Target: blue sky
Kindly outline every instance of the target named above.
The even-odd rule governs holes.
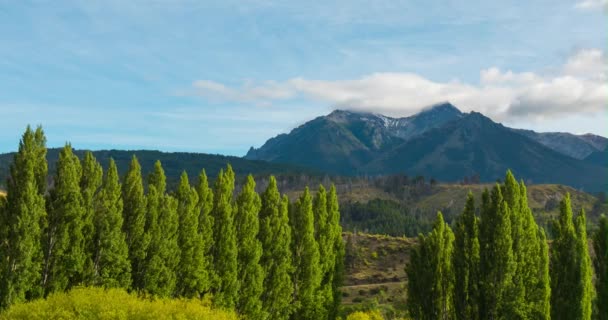
[[[27,124],[42,124],[47,132],[49,146],[56,147],[70,140],[76,148],[154,149],[243,155],[250,146],[260,146],[265,140],[337,107],[407,116],[431,104],[449,99],[464,111],[477,110],[511,126],[550,131],[590,132],[608,136],[608,85],[606,55],[608,35],[607,0],[557,1],[276,1],[272,0],[234,1],[0,1],[0,153],[16,150],[20,135]]]

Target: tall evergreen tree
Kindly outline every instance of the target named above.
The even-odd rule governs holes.
[[[173,294],[175,290],[176,280],[176,269],[180,258],[177,237],[178,228],[177,201],[173,198],[165,194],[166,182],[165,174],[160,161],[157,161],[152,172],[148,178],[148,187],[145,231],[149,236],[150,241],[148,247],[143,269],[143,289],[151,294],[163,297],[167,297]]]
[[[596,304],[597,308],[596,312],[598,320],[608,320],[608,218],[603,214],[600,219],[598,231],[594,234],[593,241],[593,246],[595,254],[593,262],[595,267],[597,300]]]
[[[325,309],[320,305],[324,302],[317,298],[318,290],[321,283],[322,271],[320,265],[320,258],[318,245],[314,236],[314,217],[312,207],[312,198],[307,187],[303,194],[292,207],[289,221],[291,226],[292,238],[292,247],[294,271],[293,276],[295,309],[294,314],[294,319],[322,319],[325,315],[321,312]]]
[[[123,220],[122,212],[123,206],[121,195],[121,188],[117,168],[113,159],[110,159],[109,167],[105,176],[102,187],[95,199],[96,210],[94,219],[95,229],[93,262],[94,276],[94,284],[106,287],[117,287],[128,288],[131,283],[131,266],[128,257],[128,249],[125,238],[125,235],[122,230]]]
[[[498,185],[493,188],[491,196],[485,191],[482,197],[482,203],[480,233],[480,268],[481,292],[480,319],[497,319],[512,314],[510,295],[513,286],[512,281],[516,267],[516,261],[513,254],[510,209],[502,194],[501,189]]]
[[[144,278],[144,287],[146,291],[154,295],[165,297],[171,296],[176,292],[177,278],[177,270],[181,256],[181,252],[178,243],[178,238],[179,220],[177,211],[178,207],[177,200],[171,196],[160,194],[154,185],[150,185],[149,193],[150,199],[154,199],[150,205],[154,206],[158,202],[158,223],[151,230],[151,242],[149,248],[148,261]]]
[[[215,275],[213,259],[214,236],[213,232],[214,228],[214,219],[212,213],[214,205],[214,197],[212,189],[209,187],[208,180],[205,170],[203,169],[199,175],[198,183],[196,189],[198,196],[198,201],[197,210],[199,214],[198,219],[198,231],[202,238],[203,246],[203,268],[206,272],[203,291],[205,293],[211,290],[213,286],[213,284],[218,282]]]
[[[560,203],[560,215],[558,220],[553,222],[554,238],[550,260],[551,264],[551,319],[559,320],[561,319],[586,320],[590,319],[591,301],[590,263],[587,246],[585,219],[583,211],[574,224],[570,197],[567,193]]]
[[[290,246],[291,242],[291,232],[288,219],[288,197],[281,198],[275,178],[271,176],[267,188],[261,197],[262,206],[259,214],[260,224],[259,238],[262,244],[263,251],[260,263],[263,267],[266,276],[264,280],[264,290],[262,294],[263,310],[268,319],[279,320],[288,319],[292,311],[291,307],[293,288],[290,276],[292,269],[292,263]]]
[[[149,233],[145,231],[146,217],[146,201],[141,172],[141,167],[135,155],[133,155],[130,165],[122,186],[123,208],[123,216],[124,218],[123,229],[125,233],[129,254],[129,259],[131,263],[132,283],[133,288],[138,289],[142,289],[144,280],[144,267],[147,250],[150,239]]]
[[[584,209],[581,210],[575,221],[576,225],[577,240],[576,247],[578,254],[578,266],[580,270],[580,279],[577,287],[580,297],[580,319],[588,320],[592,318],[593,303],[595,296],[595,292],[593,284],[593,272],[591,258],[590,259],[587,231],[586,215]]]
[[[342,236],[342,228],[340,224],[340,218],[339,203],[336,188],[333,183],[327,196],[328,216],[328,223],[332,232],[332,240],[334,259],[331,272],[332,276],[331,282],[333,298],[333,304],[328,306],[329,314],[329,319],[335,319],[338,317],[338,313],[341,302],[342,293],[340,290],[343,284],[344,276],[345,245]]]
[[[79,159],[73,154],[71,146],[67,144],[60,152],[54,181],[54,187],[51,192],[47,226],[43,243],[45,258],[42,283],[46,293],[65,290],[70,286],[77,284],[82,280],[86,259],[85,242],[83,231],[85,211],[83,200],[79,184],[81,176],[81,168]]]
[[[4,308],[16,302],[21,302],[28,298],[38,297],[42,292],[40,282],[41,267],[43,255],[41,245],[41,222],[46,219],[45,202],[43,195],[46,188],[46,161],[44,157],[46,152],[44,135],[40,127],[35,132],[28,126],[20,141],[19,150],[15,155],[10,168],[10,177],[7,183],[7,200],[4,223],[5,227],[1,250],[3,254],[2,268],[0,279],[0,307]]]
[[[262,247],[258,238],[259,228],[258,214],[261,207],[261,201],[259,196],[255,191],[255,182],[252,176],[249,175],[236,201],[235,212],[235,218],[236,236],[238,247],[238,282],[239,292],[237,298],[236,308],[239,313],[251,319],[259,319],[265,317],[261,314],[262,306],[260,298],[263,288],[264,275],[260,260],[262,253]]]
[[[217,305],[228,308],[233,308],[237,301],[239,288],[237,264],[238,255],[237,246],[237,238],[234,220],[234,212],[232,204],[232,197],[234,189],[234,183],[235,175],[230,165],[228,165],[226,171],[221,170],[215,183],[213,216],[214,220],[214,261],[218,284],[214,298]]]
[[[418,245],[411,254],[410,261],[406,268],[408,279],[408,308],[411,314],[415,319],[428,320],[440,319],[445,320],[455,318],[454,309],[454,273],[452,261],[454,236],[448,225],[444,222],[442,214],[438,213],[432,232],[427,236],[420,235]]]
[[[83,272],[83,280],[86,284],[90,284],[93,278],[93,257],[94,245],[93,241],[95,232],[94,224],[95,208],[94,199],[101,186],[103,177],[103,171],[102,167],[97,161],[91,152],[87,150],[81,163],[82,171],[80,182],[80,187],[84,210],[82,231],[84,239],[84,246],[86,254],[85,265]]]
[[[479,299],[481,298],[479,292],[479,275],[480,253],[478,217],[476,217],[474,199],[473,193],[469,192],[463,213],[457,219],[455,229],[454,263],[455,279],[455,314],[457,319],[464,320],[472,320],[479,319]]]
[[[205,286],[204,280],[203,259],[203,249],[202,239],[198,231],[198,214],[196,210],[196,206],[198,202],[198,196],[195,190],[190,186],[186,172],[182,172],[180,183],[176,195],[178,203],[178,215],[179,219],[178,238],[178,242],[181,252],[181,256],[177,270],[177,280],[176,291],[177,295],[187,297],[195,297],[199,296]]]
[[[315,238],[317,242],[321,258],[321,283],[318,294],[322,302],[324,317],[328,317],[332,306],[334,305],[333,284],[332,282],[335,264],[335,257],[333,235],[334,231],[329,220],[327,200],[327,192],[323,185],[320,185],[313,200],[313,208],[315,228]]]

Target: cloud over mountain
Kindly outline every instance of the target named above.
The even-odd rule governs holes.
[[[196,94],[208,98],[254,103],[260,105],[267,105],[276,102],[303,98],[304,99],[361,111],[371,111],[396,116],[405,116],[410,115],[437,101],[450,101],[462,107],[463,111],[480,111],[498,120],[510,120],[524,117],[535,119],[553,118],[582,113],[593,114],[604,111],[608,98],[608,65],[605,53],[598,49],[584,49],[575,53],[561,66],[546,72],[514,72],[493,67],[480,71],[479,83],[473,84],[457,80],[438,82],[413,73],[374,73],[354,79],[331,80],[308,79],[299,77],[281,81],[249,81],[240,86],[229,87],[223,84],[207,80],[196,81],[193,85]]]

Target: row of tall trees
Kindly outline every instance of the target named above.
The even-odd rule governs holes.
[[[408,276],[408,307],[411,315],[416,319],[592,319],[595,294],[597,290],[596,309],[596,319],[608,319],[608,220],[603,216],[600,228],[593,240],[595,250],[596,288],[593,287],[592,260],[589,253],[584,210],[573,218],[569,194],[565,196],[561,203],[560,217],[552,222],[555,239],[551,244],[551,256],[544,230],[537,225],[528,206],[525,184],[517,182],[512,174],[508,171],[503,185],[496,185],[491,192],[487,190],[483,193],[481,207],[476,207],[473,195],[469,193],[463,213],[455,220],[453,232],[439,212],[431,233],[419,236],[419,244],[412,253],[410,262],[406,269]]]
[[[11,304],[67,290],[78,285],[119,287],[163,297],[211,297],[217,306],[235,310],[250,319],[335,319],[340,296],[338,290],[342,280],[344,248],[342,240],[337,194],[333,185],[328,192],[322,185],[313,196],[308,189],[292,204],[279,190],[273,176],[262,195],[256,194],[254,178],[249,176],[239,193],[235,196],[235,174],[229,165],[219,173],[212,188],[203,169],[195,186],[191,185],[185,172],[176,190],[170,194],[166,189],[166,179],[161,163],[157,162],[154,169],[144,182],[138,160],[134,157],[124,177],[120,179],[115,163],[111,159],[104,176],[102,167],[89,151],[82,160],[74,155],[69,143],[62,149],[52,181],[52,187],[47,187],[46,143],[42,129],[31,130],[28,126],[12,164],[6,199],[0,197],[0,305],[5,308]]]

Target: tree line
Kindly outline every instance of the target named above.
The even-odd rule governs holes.
[[[438,214],[432,230],[428,235],[419,235],[419,245],[412,252],[410,262],[406,268],[408,279],[408,310],[415,319],[540,319],[569,320],[608,319],[608,220],[604,215],[600,221],[600,227],[592,239],[595,256],[591,258],[588,242],[586,215],[583,209],[575,218],[571,208],[570,195],[565,195],[560,204],[560,216],[551,222],[554,239],[549,247],[544,230],[537,225],[528,206],[524,182],[518,183],[511,172],[507,172],[504,183],[493,187],[491,191],[485,190],[480,208],[475,205],[473,195],[469,194],[464,210],[454,223],[454,230],[443,221],[442,213]],[[593,281],[593,269],[595,269],[595,287]]]
[[[47,185],[46,139],[41,126],[34,130],[28,127],[23,135],[11,166],[6,198],[0,197],[0,308],[6,308],[12,304],[31,300],[78,286],[99,286],[109,288],[122,288],[158,297],[211,298],[215,306],[234,310],[249,319],[335,319],[340,300],[339,288],[343,277],[344,246],[341,235],[339,206],[335,187],[326,190],[321,184],[313,196],[307,187],[294,204],[280,193],[273,176],[262,194],[255,193],[255,180],[250,176],[235,197],[235,174],[230,165],[220,171],[211,187],[204,169],[194,185],[189,182],[187,174],[183,173],[176,191],[168,192],[164,171],[160,162],[156,162],[153,172],[144,180],[140,164],[134,155],[125,177],[120,178],[115,162],[111,159],[105,172],[90,151],[80,160],[68,144],[61,150],[51,186]]]

